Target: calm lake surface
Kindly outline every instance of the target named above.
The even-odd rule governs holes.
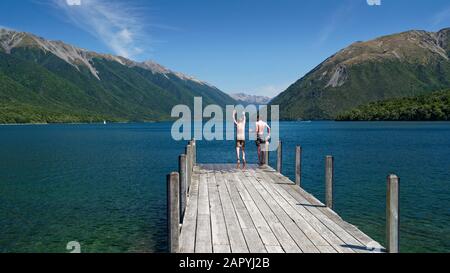
[[[166,174],[177,169],[177,159],[186,144],[173,141],[170,136],[171,124],[167,123],[150,124],[15,126],[0,126],[0,252],[67,252],[66,246],[69,241],[81,242],[83,252],[166,252]],[[303,145],[303,184],[305,189],[320,199],[324,200],[324,159],[327,154],[335,155],[336,180],[335,199],[336,211],[347,220],[384,245],[386,176],[390,173],[397,173],[401,178],[401,252],[450,252],[450,123],[383,123],[287,122],[280,125],[281,137],[284,143],[284,174],[294,178],[295,145]],[[224,162],[235,163],[234,142],[198,142],[198,160],[205,163]],[[247,147],[249,161],[256,162],[256,147],[251,141]],[[273,167],[276,159],[274,153],[271,158]]]

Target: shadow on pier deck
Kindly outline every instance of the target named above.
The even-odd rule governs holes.
[[[180,238],[180,252],[185,253],[299,253],[337,253],[372,252],[374,247],[378,246],[373,240],[353,226],[345,222],[331,210],[327,208],[315,198],[298,187],[290,180],[268,167],[259,169],[255,166],[250,166],[244,171],[236,169],[234,165],[198,165],[194,170],[191,185],[190,194]]]
[[[195,142],[191,142],[186,149],[186,155],[180,155],[180,172],[168,175],[168,199],[169,247],[171,252],[186,253],[374,253],[387,252],[384,248],[356,227],[346,222],[332,210],[332,193],[326,195],[328,207],[300,187],[300,179],[295,183],[269,166],[259,167],[250,164],[245,170],[237,169],[235,165],[225,164],[196,164],[196,155]],[[390,236],[397,243],[396,233],[392,232]],[[332,169],[329,173],[329,184],[332,184]],[[332,160],[328,160],[327,168],[332,166]],[[297,165],[300,172],[301,155]],[[392,230],[396,231],[398,227],[394,224]]]

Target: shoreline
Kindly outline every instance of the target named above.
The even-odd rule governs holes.
[[[0,124],[0,126],[43,126],[60,125],[106,125],[101,122],[96,122],[98,123],[21,123],[17,124],[17,123],[4,124]],[[107,125],[114,124],[135,124],[156,123],[169,122],[167,121],[147,121],[145,122],[110,122],[106,124]]]
[[[16,123],[4,124],[0,123],[0,127],[13,126],[41,126],[64,125],[100,125],[123,124],[152,124],[172,122],[169,120],[166,121],[147,121],[125,122],[110,122],[106,124],[101,122],[93,123],[81,123],[83,122],[77,123]],[[374,123],[372,124],[379,123],[428,123],[432,124],[433,123],[450,123],[450,121],[445,120],[439,121],[440,120],[434,121],[419,121],[421,120],[413,121],[392,120],[382,121],[352,121],[330,120],[310,120],[306,121],[290,120],[281,120],[279,122],[303,123],[315,123],[324,122],[347,123]]]

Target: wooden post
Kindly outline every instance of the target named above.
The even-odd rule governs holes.
[[[277,159],[277,172],[281,174],[282,172],[282,141],[280,141],[278,142]]]
[[[193,139],[191,144],[193,148],[193,168],[197,163],[197,148],[196,141],[197,140]]]
[[[170,253],[177,253],[179,249],[180,222],[180,216],[179,211],[180,213],[179,202],[179,174],[175,172],[167,176],[167,205],[168,217],[167,215],[168,223],[168,235],[169,249]]]
[[[327,156],[326,159],[326,206],[331,209],[333,209],[333,192],[334,172],[334,158],[331,156]]]
[[[186,161],[187,169],[186,173],[187,181],[187,190],[189,193],[191,182],[191,178],[192,170],[191,166],[192,156],[192,147],[189,143],[186,148]]]
[[[194,140],[192,140],[189,142],[190,148],[191,146],[190,160],[190,164],[189,168],[190,167],[191,174],[192,176],[192,172],[194,165],[194,153],[195,147]]]
[[[183,154],[179,156],[179,164],[180,194],[180,223],[184,222],[183,221],[184,216],[187,204],[187,175],[186,177],[187,171],[186,156],[187,155]]]
[[[387,231],[386,233],[387,237],[387,251],[390,253],[399,253],[399,189],[400,179],[395,175],[389,175],[387,179],[387,203],[386,207]]]
[[[300,188],[302,186],[301,183],[301,175],[302,157],[302,148],[299,146],[297,146],[296,149],[296,163],[295,167],[296,181],[296,186],[297,184]]]

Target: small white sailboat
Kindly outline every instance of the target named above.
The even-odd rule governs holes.
[[[107,124],[106,120],[103,122],[105,126]]]

